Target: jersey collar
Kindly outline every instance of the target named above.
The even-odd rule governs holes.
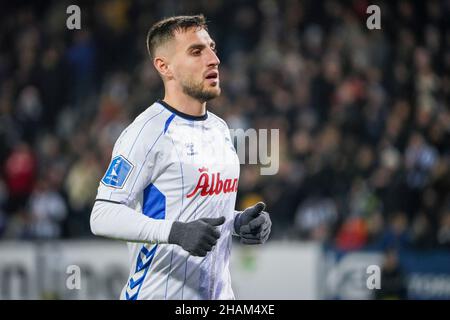
[[[200,116],[196,116],[187,114],[180,111],[171,106],[164,101],[160,99],[159,99],[156,101],[168,110],[173,113],[184,119],[197,121],[206,120],[208,116],[208,112],[205,112],[205,114]]]

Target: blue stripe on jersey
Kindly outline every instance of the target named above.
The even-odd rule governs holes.
[[[183,201],[184,197],[184,178],[182,162],[179,155],[175,144],[172,138],[171,139],[172,143],[178,158],[179,159],[180,169],[181,178],[182,188],[181,187],[182,193],[180,211],[179,215],[175,218],[175,222],[179,220],[183,211],[184,205]],[[171,273],[172,261],[173,261],[174,247],[172,246],[171,258],[170,262],[169,271],[167,276],[166,285],[165,296],[165,300],[167,300],[168,284]]]
[[[185,267],[185,271],[183,285],[182,290],[181,297],[182,301],[184,297],[184,289],[186,282],[187,272],[188,260],[190,256],[188,255],[186,258]],[[197,220],[197,216],[198,212],[197,212],[199,205],[197,200],[197,202],[196,207],[193,214],[194,214],[194,220]]]
[[[152,119],[161,114],[164,110],[163,108],[160,112],[150,118],[144,123],[136,137],[128,153],[128,157],[130,155],[134,147],[136,142],[137,142],[140,135],[143,130]]]
[[[165,195],[161,193],[155,185],[151,184],[144,189],[143,205],[143,214],[151,218],[158,219],[165,219],[166,203],[166,199]]]
[[[139,137],[143,130],[151,120],[161,114],[162,114],[165,109],[163,108],[162,110],[148,119],[146,121],[140,129],[128,153],[127,157],[129,157]],[[131,195],[137,180],[136,178],[128,196],[126,200],[125,199],[125,203],[127,203]],[[159,138],[162,134],[160,134],[151,147],[149,151],[146,155],[145,159],[146,161],[147,156],[151,150],[152,150]],[[118,141],[122,142],[121,137],[128,131],[128,127],[121,135],[117,141]],[[109,200],[111,200],[112,194],[113,196],[113,191],[110,192]],[[142,165],[139,171],[138,176],[139,176],[143,166]]]
[[[153,144],[150,148],[148,152],[146,153],[144,161],[141,166],[137,175],[138,176],[140,175],[141,171],[144,167],[144,163],[145,164],[147,160],[147,156],[149,155],[153,148],[156,144],[162,135],[163,135],[173,119],[175,115],[173,113],[166,121],[165,127],[166,126],[163,132],[160,133]],[[136,183],[138,179],[136,178],[134,181],[133,185],[125,202],[128,202],[128,200],[132,194],[132,192]],[[154,118],[153,116],[152,118],[148,120],[150,120]],[[161,112],[157,114],[158,116]],[[144,126],[146,125],[148,121],[147,121],[145,125]]]
[[[166,121],[164,129],[164,132],[165,134],[170,124],[171,123],[175,116],[175,114],[172,114]]]

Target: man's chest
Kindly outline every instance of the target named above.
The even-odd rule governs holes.
[[[177,125],[170,131],[166,141],[166,147],[164,159],[164,169],[158,178],[162,182],[167,183],[174,182],[173,188],[178,190],[182,189],[185,197],[189,198],[195,196],[214,196],[226,193],[236,192],[239,175],[239,160],[232,143],[229,138],[228,132],[215,127],[182,125]]]

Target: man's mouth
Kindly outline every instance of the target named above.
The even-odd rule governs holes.
[[[207,79],[218,79],[219,73],[216,71],[211,71],[207,73],[205,77]]]

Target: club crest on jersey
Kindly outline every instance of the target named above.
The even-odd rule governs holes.
[[[107,186],[118,188],[122,188],[134,167],[125,157],[120,155],[113,158],[107,170],[105,175],[102,179],[101,182]]]
[[[229,178],[222,180],[220,176],[220,172],[209,174],[208,172],[208,168],[204,167],[198,169],[201,174],[198,181],[196,186],[192,192],[187,195],[187,199],[191,197],[198,193],[202,196],[208,196],[217,195],[223,193],[237,192],[238,181],[237,177],[233,179]]]

